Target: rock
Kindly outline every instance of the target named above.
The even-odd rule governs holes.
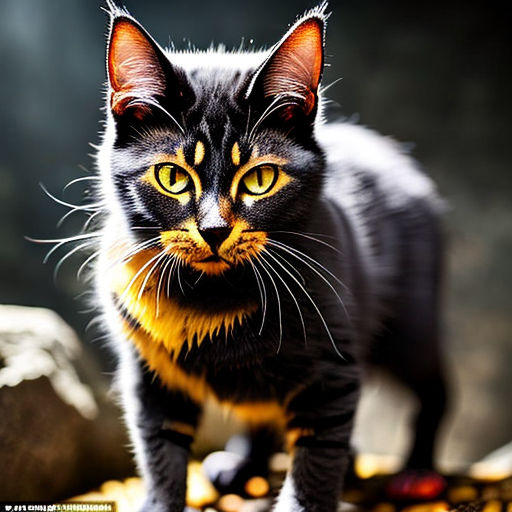
[[[0,501],[62,499],[99,485],[105,479],[122,477],[134,472],[126,448],[127,440],[120,418],[121,414],[108,397],[108,382],[98,369],[95,361],[82,352],[80,341],[72,329],[55,313],[46,309],[15,306],[0,306],[0,445],[0,459],[2,463],[2,484],[0,488]]]

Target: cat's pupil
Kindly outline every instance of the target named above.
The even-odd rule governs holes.
[[[156,167],[156,176],[157,180],[164,189],[176,194],[185,192],[188,187],[190,178],[188,174],[177,166],[173,164],[161,164]]]
[[[263,173],[261,167],[260,167],[258,168],[257,169],[257,178],[258,186],[261,187],[262,187],[263,183]]]

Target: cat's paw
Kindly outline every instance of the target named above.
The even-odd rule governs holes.
[[[406,469],[391,478],[387,485],[386,490],[387,495],[392,499],[398,501],[420,500],[425,501],[431,500],[439,497],[445,490],[447,486],[446,480],[439,474],[432,470],[412,469]]]

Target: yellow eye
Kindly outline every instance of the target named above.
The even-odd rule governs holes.
[[[267,164],[263,164],[252,169],[241,179],[246,192],[252,195],[262,195],[268,192],[273,187],[277,180],[278,172],[275,166]]]
[[[166,163],[155,165],[155,178],[159,185],[165,190],[173,194],[181,194],[189,190],[191,183],[191,176],[183,169],[176,164]]]

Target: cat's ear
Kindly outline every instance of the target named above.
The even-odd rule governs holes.
[[[252,79],[246,94],[247,99],[253,104],[260,103],[260,107],[274,109],[286,120],[290,120],[298,111],[308,117],[316,113],[318,102],[318,89],[322,75],[324,59],[324,36],[326,15],[324,13],[325,3],[319,8],[313,11],[295,23],[282,39],[272,49],[269,56],[256,72]]]
[[[185,101],[192,93],[185,76],[184,72],[171,65],[164,52],[145,30],[132,18],[123,14],[112,18],[107,55],[107,66],[110,89],[110,108],[115,115],[121,116],[128,110],[140,118],[153,109],[162,107],[162,103],[172,104],[175,110],[183,109]]]

